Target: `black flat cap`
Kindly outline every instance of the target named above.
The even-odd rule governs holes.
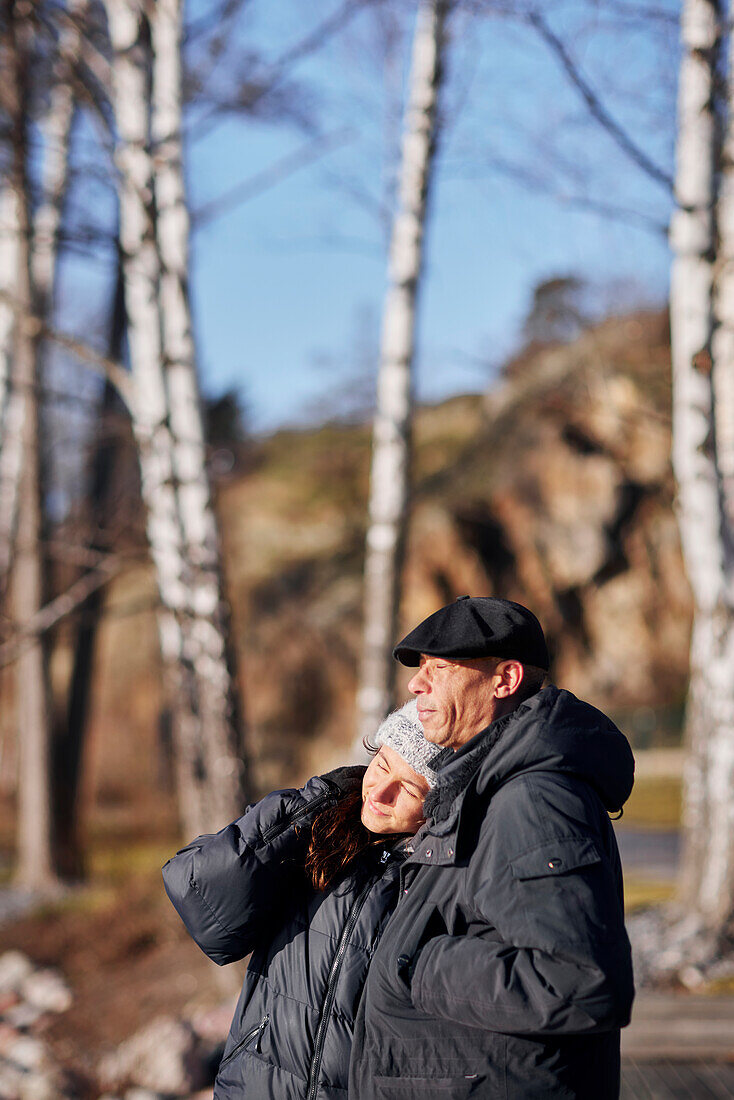
[[[443,607],[424,620],[395,647],[392,655],[405,666],[419,666],[421,654],[457,659],[471,659],[494,657],[516,660],[548,671],[550,660],[542,628],[535,614],[521,604],[500,598],[461,596],[454,602]]]

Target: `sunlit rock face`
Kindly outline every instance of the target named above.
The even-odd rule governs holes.
[[[463,593],[499,594],[525,602],[537,612],[549,635],[556,681],[613,713],[634,736],[655,740],[659,723],[675,725],[684,695],[691,607],[672,507],[674,488],[670,462],[670,371],[667,317],[649,312],[608,321],[587,331],[572,344],[533,348],[514,359],[487,395],[465,395],[419,411],[415,417],[414,508],[405,569],[400,629],[405,631],[440,605]],[[334,424],[306,430],[284,431],[253,446],[248,470],[221,483],[218,496],[256,789],[273,789],[340,760],[352,742],[362,611],[361,575],[369,461],[369,426]],[[137,793],[161,781],[151,763],[161,742],[155,624],[150,609],[126,617],[125,609],[151,606],[153,591],[148,574],[141,570],[114,583],[108,603],[124,612],[110,616],[102,630],[95,715],[94,785],[124,797],[119,787],[126,776]],[[398,669],[398,696],[405,697],[407,676]]]
[[[416,619],[436,602],[462,591],[488,591],[525,601],[538,613],[549,635],[557,681],[607,707],[669,706],[680,701],[684,689],[691,607],[672,506],[674,488],[670,463],[670,394],[667,322],[663,315],[643,314],[598,325],[570,346],[538,349],[511,363],[503,383],[487,396],[487,423],[462,465],[447,473],[442,503],[418,506],[411,545],[406,620]]]

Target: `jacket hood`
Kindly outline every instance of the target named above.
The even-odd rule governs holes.
[[[535,771],[548,771],[572,775],[586,782],[595,789],[608,812],[619,811],[630,795],[634,780],[634,758],[628,741],[612,721],[599,710],[565,690],[550,685],[521,704],[516,710],[493,723],[455,753],[439,772],[439,782],[426,801],[425,812],[436,820],[446,819],[450,807],[475,775],[477,792],[495,789],[514,776]]]

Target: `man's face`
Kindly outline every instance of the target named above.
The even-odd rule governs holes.
[[[494,693],[503,678],[496,671],[502,664],[491,658],[485,659],[455,661],[440,657],[421,655],[419,668],[408,684],[408,689],[417,696],[418,714],[427,740],[439,746],[457,748],[487,727],[504,709]]]
[[[387,745],[383,745],[367,767],[363,778],[361,819],[366,828],[372,832],[380,834],[403,833],[414,834],[423,822],[423,801],[429,790],[427,779],[416,772],[398,753]]]

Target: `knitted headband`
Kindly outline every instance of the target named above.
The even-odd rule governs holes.
[[[431,788],[437,783],[437,774],[432,766],[443,751],[433,744],[426,740],[417,712],[417,701],[413,699],[388,715],[378,729],[374,739],[377,746],[386,745],[398,753],[412,768],[426,779]]]

